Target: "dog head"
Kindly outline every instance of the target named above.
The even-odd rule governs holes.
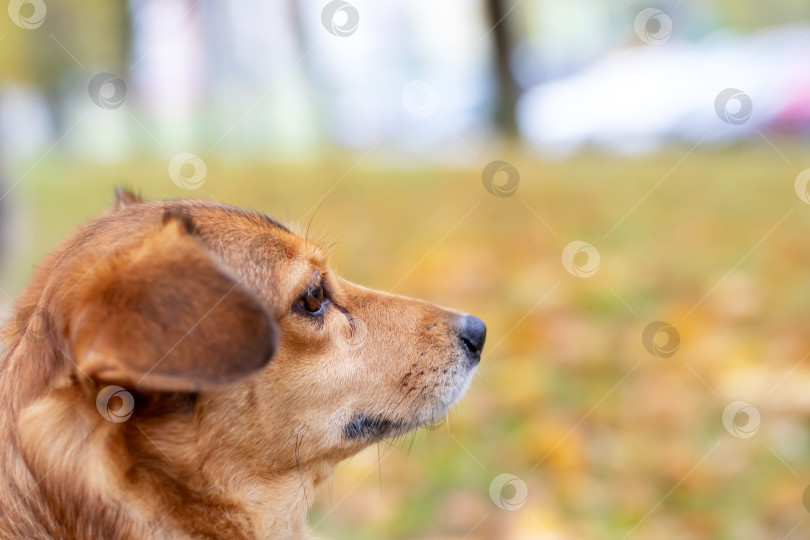
[[[121,194],[113,209],[84,228],[47,261],[23,299],[34,306],[21,306],[20,312],[44,312],[48,316],[24,321],[25,333],[48,339],[32,339],[29,347],[54,356],[47,400],[69,393],[74,415],[105,425],[110,439],[122,445],[117,459],[131,483],[160,474],[189,490],[220,494],[220,498],[261,500],[279,495],[264,488],[292,471],[297,476],[311,472],[314,486],[328,467],[375,441],[410,431],[441,416],[463,394],[480,359],[486,328],[480,319],[409,298],[367,289],[338,277],[320,248],[259,213],[198,201],[142,202],[130,194]],[[126,399],[110,402],[108,387],[121,388]],[[36,423],[36,413],[21,418]],[[119,418],[125,413],[127,422],[106,422]]]

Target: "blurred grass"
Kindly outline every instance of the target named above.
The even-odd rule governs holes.
[[[810,525],[801,497],[810,480],[808,414],[810,407],[810,368],[800,361],[810,348],[809,207],[796,197],[793,186],[807,148],[800,140],[774,141],[791,165],[765,144],[696,151],[678,164],[689,148],[673,147],[654,155],[629,159],[588,152],[562,162],[544,163],[525,158],[517,148],[484,158],[469,168],[393,168],[369,159],[353,169],[357,156],[327,154],[312,164],[235,163],[205,157],[209,173],[201,190],[186,193],[169,182],[166,159],[143,157],[127,163],[90,164],[53,155],[36,166],[10,196],[17,216],[6,292],[18,292],[43,254],[110,202],[115,184],[136,188],[147,198],[194,196],[258,209],[305,230],[314,210],[309,236],[338,240],[331,257],[342,276],[369,286],[421,297],[481,316],[489,325],[489,338],[478,376],[465,398],[438,429],[369,449],[342,465],[322,491],[310,516],[317,535],[339,539],[550,538],[583,540],[611,538],[756,540],[786,536],[807,537]],[[479,173],[488,160],[507,159],[520,170],[521,184],[514,197],[496,199],[483,189]],[[561,264],[562,249],[573,240],[586,240],[598,249],[602,260],[597,275],[584,280],[569,275]],[[736,399],[752,403],[762,415],[760,430],[748,440],[731,437],[720,422],[724,407]],[[680,349],[671,359],[654,358],[642,347],[641,332],[653,320],[666,320],[680,331]],[[516,474],[530,490],[525,506],[516,512],[499,509],[489,497],[489,483],[500,473]]]

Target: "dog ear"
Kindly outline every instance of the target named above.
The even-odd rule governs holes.
[[[79,294],[71,311],[68,333],[74,357],[80,373],[102,383],[113,383],[141,391],[196,391],[218,388],[252,374],[265,366],[275,352],[278,334],[277,325],[257,298],[224,270],[198,242],[190,231],[192,225],[188,217],[168,215],[157,231],[149,234],[139,246],[110,257],[110,261],[99,263],[90,275],[82,280],[87,286],[77,287]]]
[[[112,211],[117,211],[129,206],[136,204],[143,203],[143,199],[138,195],[127,189],[120,187],[116,187],[114,190],[114,202],[112,207]]]

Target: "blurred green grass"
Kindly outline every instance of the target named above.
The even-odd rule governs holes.
[[[342,276],[365,285],[420,297],[483,317],[490,333],[478,377],[444,426],[367,450],[341,466],[319,495],[310,517],[317,535],[335,539],[554,538],[724,539],[782,538],[798,523],[796,539],[810,528],[801,495],[810,481],[809,368],[799,360],[810,350],[807,328],[810,317],[810,241],[810,208],[794,194],[794,179],[805,166],[806,145],[793,139],[774,141],[790,163],[764,144],[695,151],[676,146],[645,157],[623,158],[592,152],[554,163],[524,158],[521,149],[506,149],[466,168],[398,166],[328,152],[312,163],[242,163],[204,156],[209,171],[201,190],[183,191],[168,180],[167,160],[143,156],[126,163],[82,163],[56,154],[36,165],[9,197],[17,217],[5,291],[17,293],[30,275],[30,267],[79,225],[102,211],[111,202],[113,185],[130,186],[148,199],[194,196],[257,209],[332,242],[332,261]],[[491,159],[506,159],[520,171],[521,183],[515,196],[497,199],[483,189],[480,170]],[[724,407],[736,399],[752,403],[763,415],[759,432],[749,439],[732,438],[720,423]],[[567,273],[560,262],[563,248],[573,240],[587,241],[598,249],[602,260],[595,276],[583,280]],[[643,327],[655,319],[670,322],[680,332],[680,348],[671,359],[653,357],[641,345]],[[517,475],[530,490],[525,506],[515,512],[499,509],[490,498],[489,483],[502,472]]]

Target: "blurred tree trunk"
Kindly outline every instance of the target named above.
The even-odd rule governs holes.
[[[509,27],[509,18],[515,15],[509,13],[506,0],[485,0],[486,4],[488,21],[494,45],[494,67],[496,76],[497,88],[496,104],[494,112],[494,121],[497,128],[504,134],[511,137],[517,134],[515,111],[519,90],[510,68],[510,57],[513,46],[512,34]]]

